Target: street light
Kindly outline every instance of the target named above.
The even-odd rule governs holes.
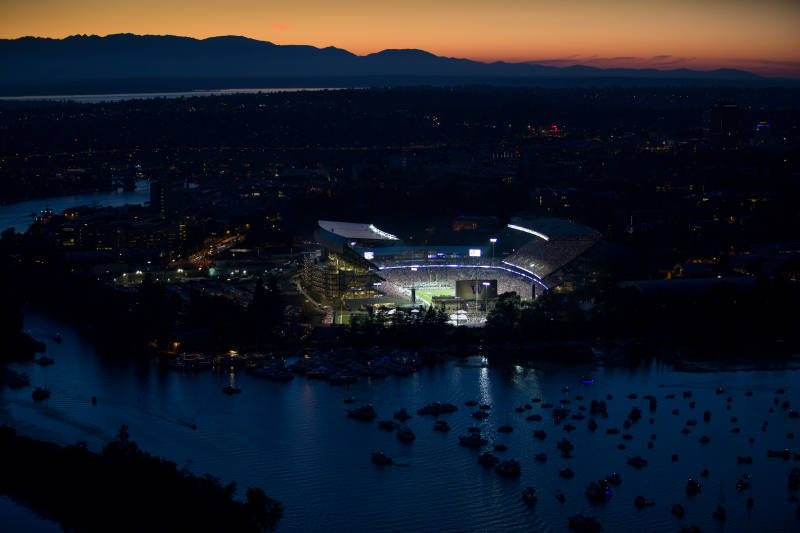
[[[493,237],[489,239],[492,245],[492,259],[491,263],[493,266],[494,261],[495,247],[496,242],[497,244],[498,239]]]

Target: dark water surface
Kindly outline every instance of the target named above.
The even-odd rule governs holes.
[[[95,204],[100,206],[119,207],[127,204],[136,205],[142,205],[149,200],[149,182],[145,180],[136,180],[136,190],[131,192],[116,191],[98,192],[66,196],[51,197],[14,203],[0,206],[0,232],[13,227],[17,233],[23,233],[27,231],[41,211],[47,208],[60,215],[65,209],[81,206]]]
[[[167,99],[212,96],[290,92],[339,90],[336,88],[234,88],[232,89],[178,91],[129,93],[87,94],[35,95],[11,96],[0,96],[0,101],[13,102],[48,101],[65,101],[88,104],[106,102],[116,102],[143,99],[165,98]]]
[[[652,363],[633,369],[548,365],[534,370],[520,367],[469,368],[450,361],[407,377],[365,380],[346,389],[299,377],[284,385],[249,376],[206,373],[188,376],[166,369],[158,362],[108,362],[70,327],[37,313],[27,312],[25,328],[47,342],[47,354],[57,362],[45,368],[29,362],[11,366],[31,375],[31,386],[48,386],[52,398],[34,405],[30,388],[19,390],[0,389],[0,420],[28,435],[65,444],[86,439],[95,450],[111,439],[121,424],[128,424],[132,438],[144,449],[201,473],[208,472],[240,487],[259,486],[286,506],[279,531],[567,531],[567,517],[583,510],[599,519],[607,532],[673,532],[695,523],[704,531],[799,531],[800,525],[787,485],[788,472],[800,462],[766,458],[766,449],[799,448],[800,424],[772,401],[778,388],[786,388],[779,401],[800,402],[797,388],[798,370],[688,374]],[[457,437],[474,425],[482,427],[492,443],[506,443],[509,450],[495,455],[521,461],[522,477],[510,480],[476,464],[478,452],[459,446]],[[356,404],[372,403],[383,420],[403,406],[415,415],[408,423],[418,438],[409,445],[371,423],[346,418],[343,397],[356,396]],[[554,404],[569,398],[571,411],[609,394],[609,419],[597,418],[600,427],[594,434],[586,428],[589,417],[554,425],[549,411],[538,404],[520,414],[513,410],[536,396]],[[614,470],[624,479],[607,504],[592,504],[583,494],[586,485]],[[416,415],[416,409],[437,399],[459,405],[457,413],[442,416],[454,428],[445,435],[431,430],[435,419]],[[620,427],[633,405],[641,407],[645,416],[625,432],[634,436],[630,442],[604,432],[608,427]],[[711,470],[700,495],[690,498],[684,493],[688,476],[698,478],[703,467]],[[471,399],[492,405],[488,420],[473,419],[464,402]],[[370,463],[370,453],[382,449],[400,465],[381,468]],[[555,442],[565,436],[575,444],[574,459],[560,458]],[[520,502],[521,490],[534,485],[540,497],[533,509]],[[710,514],[724,497],[728,520],[720,525]],[[625,464],[626,456],[643,455],[650,463],[640,470]],[[735,483],[745,473],[751,474],[752,489],[737,493]],[[228,397],[220,389],[232,379],[244,392]],[[680,520],[669,513],[671,503],[683,503],[687,516]],[[640,494],[657,504],[639,511],[632,502]],[[645,394],[656,395],[659,406],[650,414]],[[574,479],[561,479],[557,473],[568,466],[577,473]],[[753,455],[753,465],[737,465],[737,455]],[[687,436],[679,433],[689,418],[698,420]],[[507,423],[515,427],[511,434],[498,434],[495,428]],[[548,432],[544,442],[531,437],[536,428]],[[546,463],[535,462],[534,455],[541,450],[549,455]],[[543,413],[542,422],[524,421],[531,413]],[[59,331],[64,337],[60,345],[46,339]],[[581,376],[594,376],[594,385],[580,385]],[[695,409],[680,393],[692,390]],[[567,502],[561,505],[554,496],[563,490]],[[561,427],[568,422],[578,427],[569,434]],[[749,512],[744,503],[749,495],[756,501]],[[651,434],[657,434],[653,450],[646,447]],[[703,422],[703,410],[712,411],[711,422]],[[710,444],[699,444],[700,435],[710,436]],[[679,462],[672,463],[671,454],[679,453]],[[722,385],[726,393],[714,393]]]

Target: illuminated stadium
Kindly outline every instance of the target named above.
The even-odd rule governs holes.
[[[394,235],[371,224],[320,220],[315,230],[315,239],[320,246],[318,255],[308,260],[304,274],[306,281],[331,301],[388,297],[400,302],[442,306],[457,304],[456,309],[485,312],[493,303],[494,294],[514,292],[523,299],[531,299],[559,283],[558,273],[600,240],[600,234],[590,228],[560,219],[528,219],[515,217],[505,226],[493,233],[496,237],[483,239],[471,245],[429,244],[409,246]],[[491,296],[482,289],[496,290]]]

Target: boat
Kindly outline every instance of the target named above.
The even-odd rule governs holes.
[[[32,399],[37,402],[42,401],[50,397],[51,393],[47,390],[42,388],[37,387],[32,393]]]
[[[597,481],[592,481],[587,487],[585,493],[588,499],[594,502],[606,502],[611,498],[612,492],[606,480],[601,480]]]
[[[546,438],[546,433],[542,430],[536,430],[533,435],[536,438],[542,440]]]
[[[27,375],[4,367],[0,367],[0,384],[4,384],[12,388],[19,388],[27,386],[30,384],[30,379]]]
[[[752,464],[752,457],[750,456],[738,456],[737,459],[737,464]]]
[[[459,409],[454,405],[446,403],[434,402],[418,410],[417,413],[420,415],[429,415],[438,416],[442,414],[448,414],[456,411]]]
[[[51,365],[55,363],[54,359],[50,358],[46,356],[42,356],[34,361],[41,366]]]
[[[493,455],[489,452],[485,452],[480,454],[478,458],[478,463],[483,466],[493,466],[499,463],[499,458]]]
[[[251,375],[269,380],[283,382],[288,382],[294,379],[294,375],[287,369],[281,366],[256,366],[254,367],[246,367],[245,372]]]
[[[402,408],[402,409],[398,411],[393,414],[393,418],[394,418],[403,422],[407,421],[408,419],[412,418],[412,415],[411,415],[407,412],[405,408]]]
[[[557,448],[563,451],[570,451],[574,450],[574,446],[570,441],[565,438],[562,438],[557,444]]]
[[[597,429],[598,425],[593,417],[589,422],[588,424],[588,428],[590,431],[594,431]]]
[[[726,513],[725,509],[722,505],[718,505],[716,510],[712,513],[712,517],[715,518],[721,522],[726,520]]]
[[[194,353],[190,354],[182,354],[173,359],[168,362],[168,366],[172,369],[181,371],[192,372],[196,372],[206,370],[212,368],[212,362],[210,358],[198,353]]]
[[[235,387],[231,385],[226,385],[228,386],[223,387],[222,392],[228,395],[232,395],[241,393],[243,391],[239,388]]]
[[[416,439],[415,435],[411,429],[407,427],[403,427],[398,430],[395,436],[400,440],[404,442],[410,442]]]
[[[381,429],[389,430],[393,431],[399,428],[401,426],[396,422],[392,420],[384,420],[378,422],[378,427]]]
[[[640,509],[646,507],[655,505],[655,503],[651,501],[645,499],[643,496],[639,495],[634,500],[634,505],[638,508]]]
[[[96,405],[97,404],[97,400],[96,396],[92,396],[91,401],[92,405]]]
[[[539,500],[536,494],[536,490],[532,487],[527,487],[522,493],[521,497],[524,502],[529,505],[534,505]]]
[[[377,417],[377,413],[374,408],[370,405],[366,405],[352,410],[347,410],[347,416],[354,419],[370,421]]]
[[[330,376],[328,380],[330,384],[335,385],[345,385],[352,384],[357,382],[357,377],[353,375],[337,374]]]
[[[472,433],[468,436],[459,436],[459,441],[460,445],[466,446],[474,448],[478,448],[488,443],[488,440],[483,438],[477,433]]]
[[[701,493],[701,486],[699,482],[693,478],[689,478],[686,488],[686,493],[689,495],[695,495]]]
[[[433,429],[435,431],[446,432],[450,431],[451,428],[447,422],[443,420],[439,420],[434,424]]]
[[[570,479],[574,477],[574,472],[569,468],[565,468],[567,469],[564,469],[559,472],[559,476],[568,479]]]
[[[627,460],[627,464],[631,465],[635,467],[639,468],[643,467],[647,465],[647,460],[646,460],[640,456],[637,456],[633,457],[628,457]]]
[[[556,499],[561,503],[565,503],[566,499],[565,495],[561,492],[560,492],[556,495]]]
[[[61,334],[60,333],[56,333],[53,337],[54,342],[58,343],[56,344],[60,344],[63,342],[63,338]]]
[[[683,506],[680,504],[673,504],[671,507],[671,514],[672,514],[677,517],[682,518],[683,518],[685,514],[685,510]]]
[[[513,430],[512,426],[508,425],[504,425],[499,427],[498,427],[497,431],[500,433],[509,433],[513,431]]]
[[[312,370],[305,373],[305,375],[308,379],[323,380],[327,380],[331,377],[328,371],[324,370]]]
[[[704,435],[699,439],[699,443],[702,444],[706,444],[710,442],[710,438],[708,436]]]
[[[793,490],[800,487],[800,468],[794,467],[789,475],[788,482],[788,487]]]
[[[535,454],[535,460],[541,462],[546,462],[547,458],[547,455],[544,453],[540,453],[542,452]]]
[[[372,453],[371,460],[374,463],[381,466],[386,465],[393,465],[393,460],[382,452],[376,452]]]
[[[343,399],[343,403],[347,403],[347,404],[355,402],[355,397],[347,397]]]
[[[787,460],[791,458],[791,452],[788,448],[783,450],[767,450],[767,457],[780,458]]]
[[[489,414],[485,411],[480,410],[472,413],[471,417],[478,419],[483,419],[488,418]]]
[[[569,529],[581,533],[596,533],[603,530],[602,525],[597,520],[591,517],[581,514],[569,516]]]
[[[500,463],[495,467],[495,471],[502,476],[507,477],[515,477],[520,476],[521,472],[521,466],[519,462],[513,459],[509,459]]]
[[[612,472],[606,476],[605,481],[613,485],[618,486],[622,483],[622,479],[620,475],[616,472]]]
[[[496,451],[507,451],[507,446],[503,444],[494,444],[492,448]]]
[[[478,402],[474,400],[470,400],[465,402],[465,405],[470,407],[478,405]]]
[[[539,414],[534,414],[526,417],[526,420],[529,421],[540,421],[542,420],[542,416]]]

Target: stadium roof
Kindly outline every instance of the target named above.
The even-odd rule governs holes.
[[[600,236],[599,232],[589,227],[563,219],[553,218],[541,218],[537,219],[521,217],[513,217],[508,227],[528,233],[532,234],[545,240],[556,239],[574,238],[579,236],[596,237]]]
[[[350,239],[379,240],[399,240],[398,237],[382,231],[377,228],[372,224],[319,220],[318,223],[320,227],[336,235]]]

